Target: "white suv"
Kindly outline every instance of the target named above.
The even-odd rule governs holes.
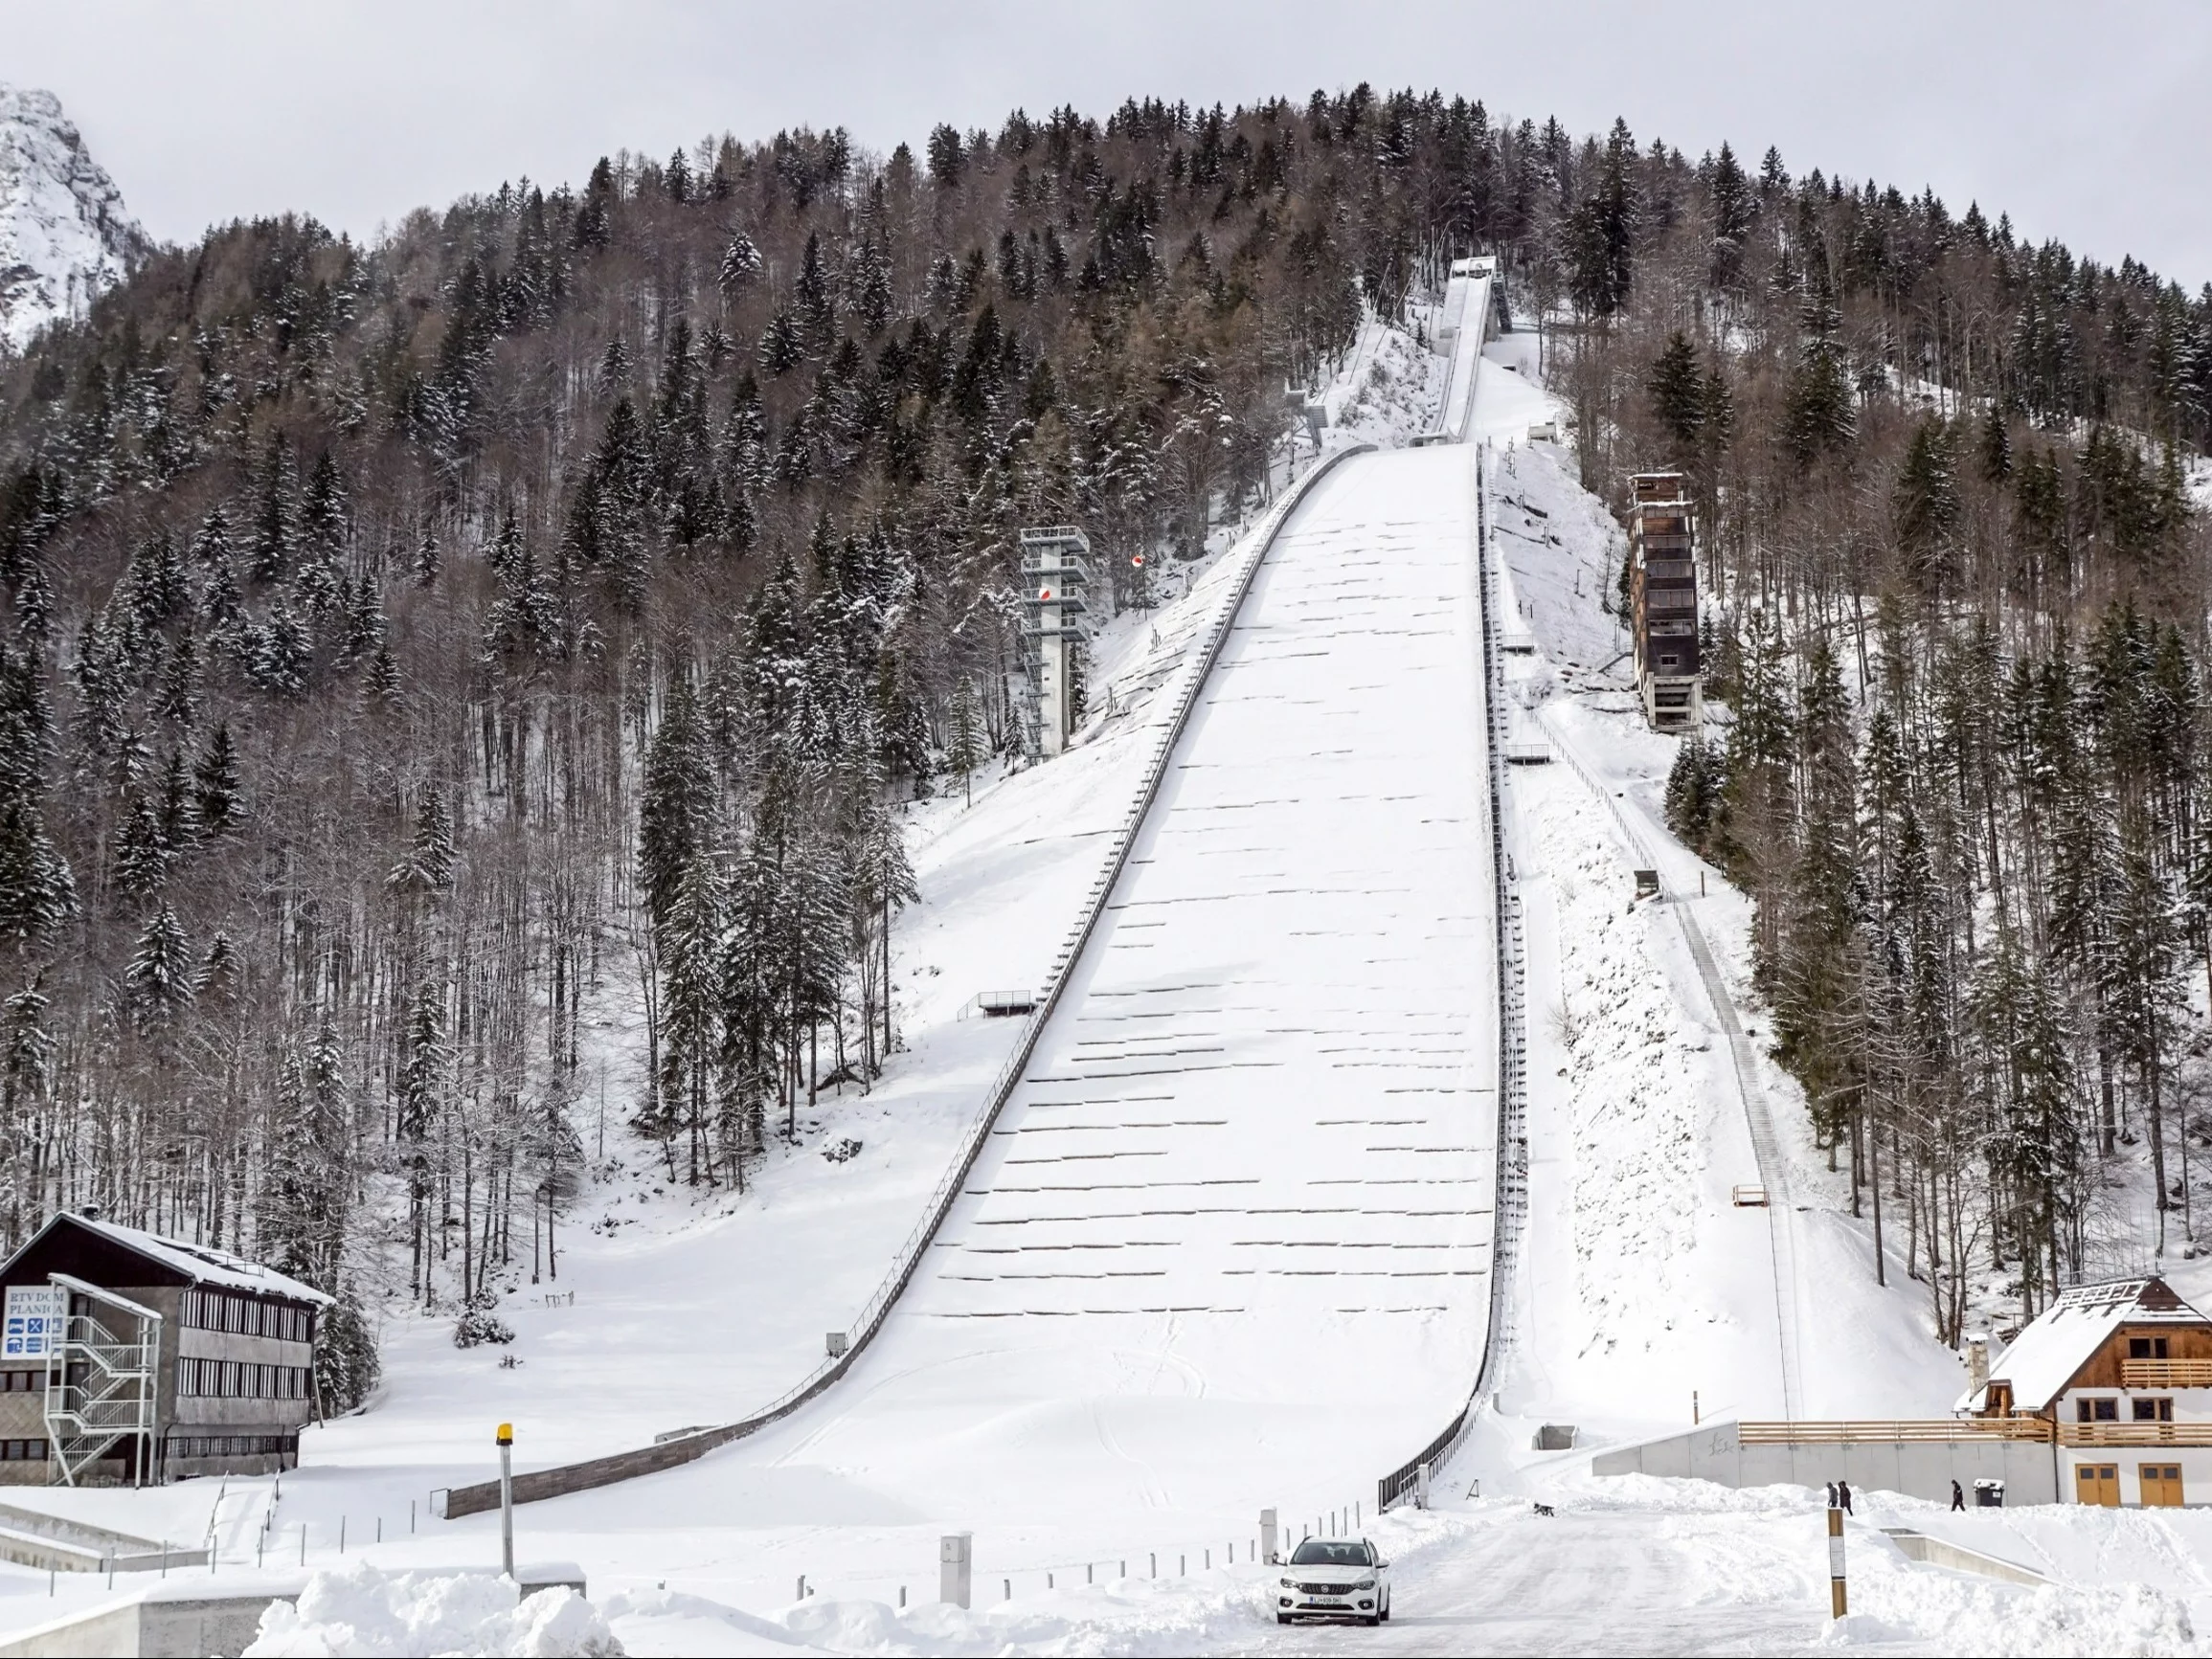
[[[1284,1568],[1277,1596],[1277,1621],[1285,1625],[1301,1617],[1355,1619],[1370,1626],[1390,1619],[1388,1565],[1368,1540],[1310,1538],[1297,1545]]]

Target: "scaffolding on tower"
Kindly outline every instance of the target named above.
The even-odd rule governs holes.
[[[1080,714],[1083,654],[1092,631],[1088,595],[1092,574],[1091,546],[1083,530],[1072,525],[1024,528],[1020,533],[1021,570],[1025,585],[1025,617],[1022,632],[1022,658],[1027,692],[1024,710],[1025,733],[1030,752],[1044,757],[1062,753]]]

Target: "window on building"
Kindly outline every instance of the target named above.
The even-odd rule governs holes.
[[[2136,1398],[2132,1402],[2133,1421],[2140,1423],[2150,1422],[2168,1423],[2173,1422],[2173,1401],[2171,1397]]]
[[[46,1461],[48,1454],[48,1443],[43,1439],[0,1439],[0,1462]]]
[[[2133,1359],[2164,1359],[2169,1357],[2169,1339],[2164,1336],[2131,1336],[2129,1340],[2129,1358]]]
[[[2118,1399],[2112,1397],[2101,1398],[2077,1398],[2077,1420],[2084,1423],[2118,1421]]]

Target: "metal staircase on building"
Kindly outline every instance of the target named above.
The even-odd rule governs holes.
[[[44,1416],[63,1485],[75,1487],[93,1464],[124,1440],[140,1438],[135,1474],[138,1485],[157,1478],[152,1458],[157,1430],[157,1396],[162,1317],[157,1312],[70,1276],[56,1273],[51,1280],[68,1298],[60,1335],[49,1351]]]

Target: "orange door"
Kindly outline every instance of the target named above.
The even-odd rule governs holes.
[[[2107,1507],[2119,1507],[2120,1501],[2117,1464],[2086,1464],[2077,1465],[2077,1501],[2086,1504]]]
[[[2138,1470],[2142,1505],[2146,1507],[2181,1507],[2183,1503],[2181,1473],[2180,1466],[2172,1464],[2142,1464]]]

